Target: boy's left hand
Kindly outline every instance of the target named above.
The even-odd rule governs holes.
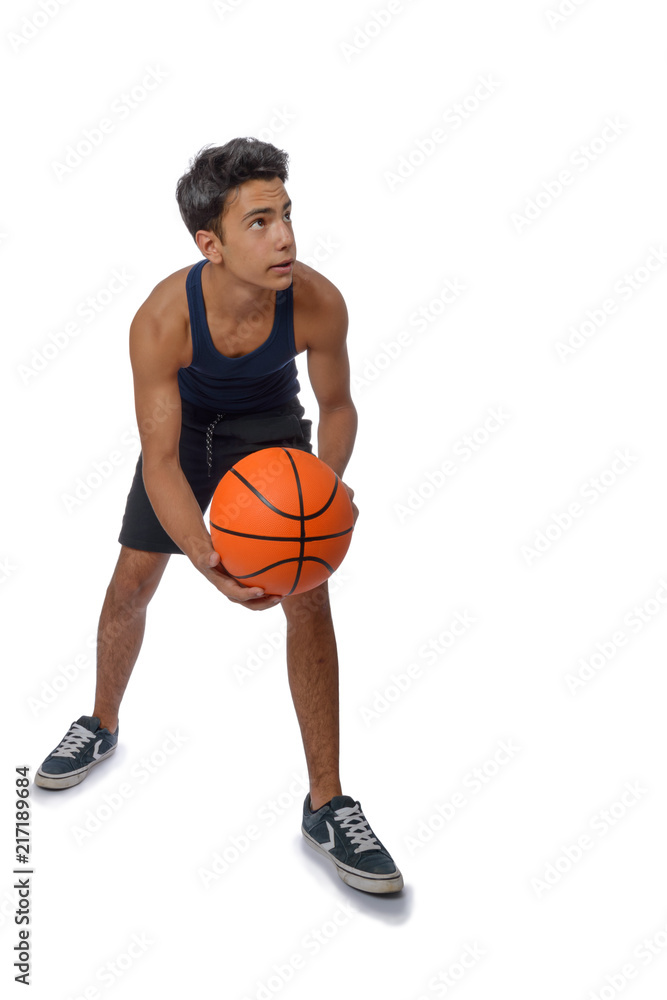
[[[347,492],[351,501],[354,515],[354,521],[355,525],[358,517],[359,512],[357,507],[353,500],[354,494],[354,490],[349,487],[341,480],[342,485],[343,485]]]

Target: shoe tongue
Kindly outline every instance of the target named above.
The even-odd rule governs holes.
[[[91,732],[95,732],[100,726],[100,719],[96,717],[90,717],[83,715],[77,721],[77,723]]]
[[[347,795],[338,795],[331,798],[330,805],[333,810],[343,807],[348,807],[353,806],[356,804],[354,799]]]

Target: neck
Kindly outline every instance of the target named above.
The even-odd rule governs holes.
[[[262,314],[272,312],[274,307],[276,289],[264,289],[230,275],[223,267],[213,265],[210,261],[203,266],[201,274],[203,291],[211,307],[222,317],[240,324],[258,313]]]

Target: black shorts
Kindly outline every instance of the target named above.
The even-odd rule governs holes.
[[[250,414],[225,414],[220,419],[219,414],[196,406],[182,399],[182,426],[179,447],[181,468],[204,514],[210,504],[214,491],[223,475],[235,464],[249,454],[263,448],[284,446],[312,453],[311,436],[312,421],[304,418],[305,410],[295,395],[290,401],[275,408]],[[140,454],[129,494],[118,541],[124,546],[144,551],[174,554],[183,554],[159,522],[146,493],[143,481],[142,458]]]

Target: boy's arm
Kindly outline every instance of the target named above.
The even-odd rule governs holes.
[[[335,471],[341,480],[352,453],[356,436],[358,420],[357,412],[350,394],[350,368],[346,342],[348,326],[348,314],[343,296],[333,284],[328,281],[321,294],[321,299],[308,336],[307,357],[309,379],[319,407],[318,438],[318,457]]]
[[[267,598],[255,599],[264,593],[262,589],[244,587],[235,581],[219,567],[220,557],[213,547],[210,535],[205,526],[200,507],[180,466],[179,447],[181,428],[181,400],[177,374],[180,366],[178,320],[157,319],[147,308],[142,307],[133,320],[130,330],[130,355],[133,372],[136,414],[141,443],[144,485],[153,509],[164,529],[200,572],[232,601],[244,603],[258,611],[275,603]]]

